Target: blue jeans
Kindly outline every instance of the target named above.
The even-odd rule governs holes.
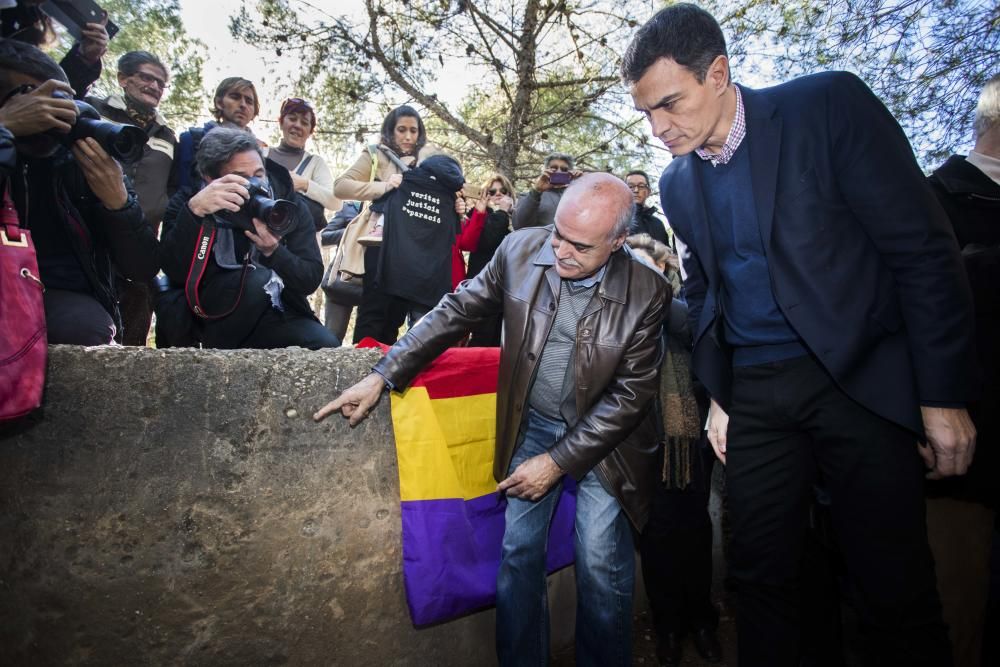
[[[618,501],[604,489],[593,470],[579,482],[575,520],[575,545],[577,601],[576,624],[576,664],[600,666],[629,665],[631,661],[631,628],[635,562],[633,542],[630,525]],[[505,666],[546,665],[549,661],[549,629],[546,589],[546,552],[549,525],[563,487],[560,481],[539,501],[531,501],[509,497],[505,517],[506,525],[497,582],[497,651],[500,663]],[[566,424],[530,410],[508,473],[527,459],[547,451],[565,435]]]

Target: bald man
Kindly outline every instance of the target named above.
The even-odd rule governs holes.
[[[366,416],[386,389],[403,389],[419,371],[478,322],[502,311],[504,326],[497,403],[497,434],[494,475],[507,498],[506,523],[497,587],[497,651],[501,665],[546,664],[549,659],[545,572],[546,537],[565,474],[577,480],[576,549],[577,614],[576,659],[578,665],[630,665],[631,615],[634,566],[631,524],[638,531],[645,525],[655,480],[657,431],[651,401],[658,387],[660,325],[670,297],[663,277],[622,249],[633,212],[633,195],[623,181],[607,174],[587,174],[572,182],[559,202],[553,226],[522,229],[506,237],[489,266],[449,295],[389,351],[368,376],[315,414],[317,421],[338,410],[355,425]]]

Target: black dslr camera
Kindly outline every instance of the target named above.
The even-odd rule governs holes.
[[[80,100],[73,100],[78,110],[78,118],[67,134],[49,132],[50,136],[69,148],[78,140],[88,137],[93,137],[110,156],[123,163],[133,163],[142,157],[142,149],[149,140],[145,131],[138,127],[104,120],[93,106]],[[64,99],[72,99],[70,96],[57,90],[52,96]]]
[[[296,204],[292,201],[280,199],[272,199],[270,189],[262,179],[255,177],[251,177],[247,186],[249,198],[237,213],[222,209],[214,214],[232,228],[254,232],[253,218],[260,219],[275,236],[283,236],[293,227],[295,220]]]

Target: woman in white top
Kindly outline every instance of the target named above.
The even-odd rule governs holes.
[[[316,113],[308,102],[300,98],[288,98],[282,103],[279,115],[279,121],[282,137],[278,146],[269,148],[266,153],[267,157],[287,168],[291,175],[295,190],[332,213],[340,208],[341,202],[333,195],[333,177],[327,165],[321,156],[305,151],[305,144],[312,135],[316,126]]]

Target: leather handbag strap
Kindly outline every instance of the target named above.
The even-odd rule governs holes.
[[[391,150],[383,146],[379,146],[379,150],[403,173],[409,171],[410,167],[401,161],[401,159]]]
[[[295,171],[297,175],[301,176],[311,161],[313,156],[312,154],[308,154],[299,164]]]
[[[244,289],[250,261],[250,251],[245,255],[240,278],[240,286],[236,299],[230,308],[221,313],[215,314],[210,314],[206,312],[200,301],[199,286],[211,257],[211,253],[217,231],[217,227],[212,217],[207,215],[200,225],[191,262],[185,284],[185,293],[189,306],[194,314],[203,319],[211,320],[225,317],[231,314],[239,305]]]

